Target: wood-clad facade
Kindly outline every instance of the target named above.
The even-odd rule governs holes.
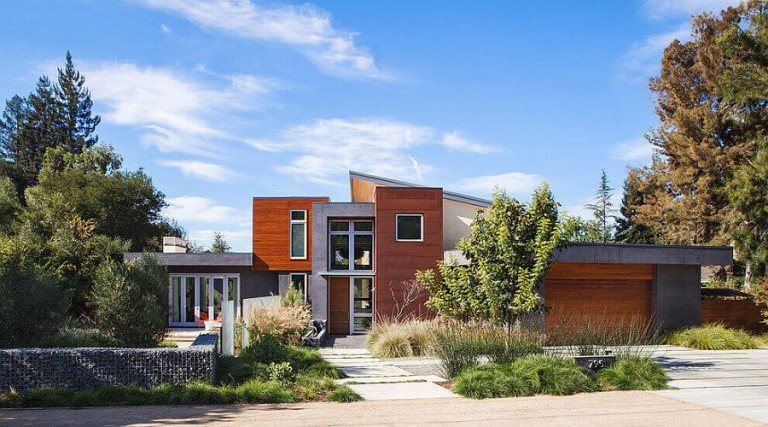
[[[265,198],[253,197],[253,228],[253,269],[259,271],[312,271],[312,256],[311,252],[312,244],[312,203],[331,201],[326,197],[301,197]],[[306,257],[291,259],[291,211],[306,211]]]

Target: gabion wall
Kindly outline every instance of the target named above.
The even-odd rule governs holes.
[[[182,384],[195,380],[211,382],[215,379],[217,336],[212,334],[205,334],[199,336],[191,346],[185,349],[171,348],[141,349],[111,348],[54,348],[46,349],[32,348],[0,350],[0,392],[13,388],[19,391],[38,387],[91,388],[107,385],[136,385],[144,387],[151,387],[165,383]]]

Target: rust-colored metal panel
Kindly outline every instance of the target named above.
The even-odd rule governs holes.
[[[330,202],[328,197],[287,197],[285,198],[253,198],[253,270],[284,271],[311,271],[312,249],[312,202]],[[290,259],[290,210],[307,210],[307,226],[306,233],[307,255],[306,259]]]
[[[350,301],[350,277],[330,277],[328,281],[329,287],[329,330],[330,334],[339,335],[345,335],[350,333],[350,315],[349,311]]]
[[[655,266],[652,264],[638,264],[584,263],[558,262],[553,264],[549,271],[547,272],[546,279],[589,279],[612,280],[654,280],[655,276]]]
[[[396,310],[396,299],[402,299],[402,290],[404,283],[413,279],[416,271],[435,268],[437,261],[443,258],[443,193],[441,188],[407,187],[384,187],[380,186],[375,188],[376,219],[375,238],[376,276],[375,311],[377,316],[391,317]],[[396,214],[423,214],[423,242],[397,242],[395,232]],[[413,303],[405,310],[405,314],[422,315],[432,315],[423,305],[426,299],[426,294],[420,300]]]
[[[751,300],[702,299],[701,304],[701,323],[721,323],[728,327],[748,330],[753,332],[760,333],[768,330],[768,325],[762,323],[763,317],[761,313],[761,307]]]

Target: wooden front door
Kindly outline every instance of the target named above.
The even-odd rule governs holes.
[[[329,330],[331,335],[346,335],[350,333],[350,319],[349,315],[350,299],[350,281],[349,277],[329,277]]]

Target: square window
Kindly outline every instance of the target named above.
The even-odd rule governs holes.
[[[373,223],[369,221],[358,221],[354,222],[354,231],[373,231]]]
[[[347,221],[331,221],[330,224],[330,231],[349,231],[349,222]]]
[[[306,211],[304,210],[292,210],[291,213],[291,221],[306,221]]]
[[[396,214],[396,241],[423,241],[423,214]]]

